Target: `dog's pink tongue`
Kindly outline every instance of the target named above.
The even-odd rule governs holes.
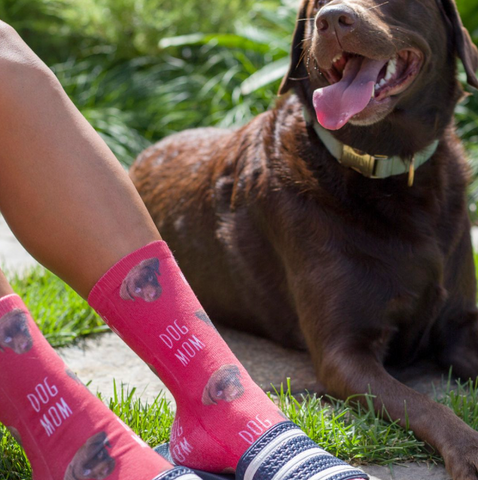
[[[351,57],[347,63],[341,80],[335,84],[322,88],[316,90],[313,95],[313,102],[317,117],[318,122],[325,128],[332,130],[337,130],[347,123],[350,118],[364,109],[368,104],[371,98],[376,81],[380,71],[387,61],[379,60],[374,60],[363,57]]]

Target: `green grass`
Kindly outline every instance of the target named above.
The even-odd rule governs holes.
[[[296,400],[287,389],[276,392],[275,400],[286,415],[295,422],[315,441],[330,452],[355,465],[379,464],[384,465],[407,462],[443,463],[441,458],[422,442],[418,441],[412,433],[387,420],[387,414],[377,415],[372,409],[372,397],[367,395],[368,406],[358,408],[351,406],[351,401],[340,401],[329,398],[325,400],[312,396],[306,396]],[[168,441],[174,414],[168,401],[161,394],[151,403],[143,402],[135,397],[135,390],[128,391],[123,386],[117,387],[115,383],[114,396],[109,402],[109,408],[146,441],[152,447]],[[478,428],[478,386],[476,382],[461,383],[453,390],[450,379],[444,381],[445,395],[438,400],[453,409],[463,420],[474,428]],[[0,478],[7,480],[14,479],[30,480],[31,476],[29,464],[22,451],[5,428],[0,426]]]
[[[345,460],[359,465],[374,464],[388,465],[399,462],[414,461],[442,463],[442,459],[414,437],[413,433],[388,420],[386,412],[379,415],[374,412],[370,395],[366,397],[369,406],[358,406],[351,400],[345,402],[329,398],[325,399],[309,396],[298,399],[290,395],[288,387],[274,393],[276,400],[285,414],[300,426],[310,437],[327,450]],[[81,337],[105,331],[108,329],[85,301],[53,274],[41,268],[36,268],[21,276],[8,275],[15,291],[21,295],[44,334],[54,346],[64,346]],[[135,398],[135,390],[129,391],[115,385],[114,396],[109,402],[109,407],[151,446],[167,441],[174,415],[168,402],[162,394],[149,404]],[[448,406],[469,425],[478,430],[478,382],[469,382],[455,386],[450,377],[444,380],[445,394],[437,400]],[[0,469],[0,479],[30,479],[30,469],[24,454],[4,427],[0,427],[1,438]]]

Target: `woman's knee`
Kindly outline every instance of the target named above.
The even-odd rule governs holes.
[[[23,40],[13,27],[4,22],[0,21],[0,83],[3,91],[8,90],[8,85],[13,81],[36,79],[40,77],[48,78],[53,76],[52,72],[46,65]]]

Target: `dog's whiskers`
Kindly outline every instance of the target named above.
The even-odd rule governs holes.
[[[303,44],[308,41],[312,40],[313,36],[313,34],[312,34],[307,37],[301,40],[301,44]]]
[[[288,80],[297,81],[307,80],[310,77],[306,76],[304,77],[288,77]]]
[[[378,8],[387,4],[391,2],[388,1],[386,1],[380,4],[366,9],[365,11],[367,11]]]

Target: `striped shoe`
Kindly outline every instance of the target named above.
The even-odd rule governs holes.
[[[364,472],[351,466],[322,449],[314,442],[293,422],[287,421],[275,425],[258,439],[243,455],[237,466],[235,475],[217,474],[195,470],[193,471],[203,480],[357,480],[370,478]],[[172,462],[167,443],[155,448],[155,451],[165,457],[168,461]]]
[[[269,430],[252,445],[245,453],[237,465],[235,480],[339,480],[366,479],[370,478],[363,472],[351,466],[322,449],[314,442],[294,423],[288,421],[276,425]]]

